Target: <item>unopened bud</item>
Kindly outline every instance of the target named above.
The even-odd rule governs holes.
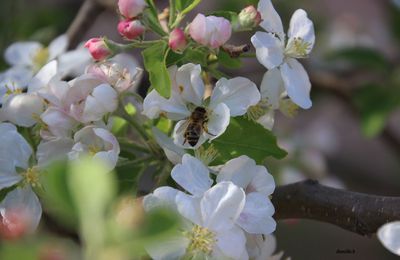
[[[145,28],[139,20],[133,20],[125,19],[127,20],[120,21],[118,25],[118,30],[120,34],[126,38],[131,40],[136,38],[143,34],[143,33],[145,30]]]
[[[169,47],[174,51],[182,51],[186,47],[187,43],[185,35],[183,31],[179,28],[176,28],[170,33],[169,38]]]
[[[122,15],[126,18],[133,18],[141,14],[146,6],[146,4],[144,0],[119,0],[118,3],[119,10]]]
[[[238,18],[239,23],[242,28],[251,28],[255,27],[259,25],[261,21],[261,15],[253,5],[250,5],[245,8],[239,13]]]
[[[112,52],[108,47],[103,38],[92,38],[85,43],[85,46],[89,51],[93,58],[93,59],[98,60],[103,60],[105,59],[112,54]]]

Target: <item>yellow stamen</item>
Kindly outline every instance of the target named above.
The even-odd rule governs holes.
[[[48,48],[41,48],[34,54],[33,59],[33,65],[35,70],[38,71],[48,62],[49,56],[49,52]]]
[[[285,51],[286,56],[297,58],[302,58],[307,57],[307,53],[310,51],[311,47],[311,43],[307,42],[305,42],[302,38],[298,37],[295,37],[293,40],[289,41]]]
[[[291,118],[297,115],[299,108],[299,106],[294,103],[289,99],[281,99],[280,102],[279,108],[282,113],[286,116]]]
[[[23,184],[28,184],[32,186],[33,187],[40,187],[39,176],[40,172],[39,171],[36,167],[32,167],[27,169],[26,172],[22,173],[23,179]]]
[[[187,236],[190,241],[187,250],[190,254],[203,253],[207,255],[209,255],[212,253],[213,247],[216,241],[216,237],[215,233],[204,227],[198,226],[200,225],[195,225],[192,229],[192,230],[186,233]]]

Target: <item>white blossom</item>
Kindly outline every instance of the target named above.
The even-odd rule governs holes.
[[[386,224],[382,226],[378,229],[377,236],[379,240],[385,247],[387,249],[391,252],[395,254],[400,256],[400,221],[396,221],[394,222],[386,223]]]

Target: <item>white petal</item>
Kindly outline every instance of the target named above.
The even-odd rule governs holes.
[[[229,160],[221,169],[217,177],[217,182],[230,181],[241,188],[246,189],[249,184],[254,177],[256,170],[256,165],[255,161],[247,156],[243,155],[242,156]]]
[[[9,187],[17,183],[22,179],[21,175],[17,174],[15,170],[15,167],[14,163],[7,158],[0,158],[0,191],[4,188]]]
[[[37,197],[30,187],[28,186],[22,188],[17,188],[7,194],[3,201],[0,204],[0,212],[3,218],[3,223],[6,219],[7,222],[7,214],[15,210],[19,212],[25,219],[26,223],[28,226],[28,232],[33,232],[37,227],[39,223],[41,217],[42,211],[41,205]]]
[[[93,157],[93,159],[101,161],[103,164],[104,162],[105,171],[110,172],[108,171],[112,171],[115,167],[118,161],[118,154],[117,154],[113,151],[103,151],[96,153]]]
[[[185,150],[175,144],[172,138],[169,137],[156,127],[153,127],[152,130],[154,136],[157,142],[163,149],[168,159],[174,164],[180,163],[182,161],[182,157],[185,153]]]
[[[271,0],[260,0],[258,4],[258,8],[256,9],[260,12],[262,20],[261,24],[259,25],[267,31],[267,32],[276,33],[282,36],[284,35],[282,22],[280,17],[279,15],[274,8],[271,2]]]
[[[0,144],[1,142],[0,151],[0,157],[5,161],[7,161],[12,164],[11,168],[18,167],[25,169],[28,168],[29,159],[32,154],[32,148],[24,138],[23,136],[18,133],[16,128],[14,125],[7,123],[0,123]],[[6,166],[2,164],[0,168],[1,169]],[[8,166],[7,169],[10,169]]]
[[[272,106],[273,109],[278,109],[282,93],[285,91],[284,84],[282,78],[281,73],[278,68],[273,68],[275,69],[268,70],[264,75],[261,84],[260,88],[261,96],[262,99],[267,99],[268,105]]]
[[[204,131],[203,130],[203,135],[207,138],[211,140],[212,140],[218,137],[224,133],[229,124],[230,120],[230,111],[228,107],[228,106],[223,103],[220,103],[213,109],[208,118],[207,127],[208,134]]]
[[[213,182],[209,175],[209,172],[207,168],[201,161],[194,157],[188,154],[185,154],[182,159],[182,164],[178,164],[172,169],[171,176],[180,186],[190,193],[195,196],[202,196],[211,186]]]
[[[202,218],[204,223],[204,226],[210,229],[216,231],[221,230],[227,230],[232,228],[240,213],[243,209],[245,201],[245,194],[243,190],[231,182],[222,182],[217,184],[207,191],[204,195],[200,202]]]
[[[307,13],[303,10],[299,9],[294,12],[294,13],[291,18],[288,32],[289,42],[295,38],[300,38],[304,40],[306,42],[310,44],[307,53],[309,53],[313,47],[313,46],[315,42],[315,36],[313,22],[307,17]]]
[[[193,223],[198,225],[202,225],[203,223],[202,218],[202,214],[200,206],[200,198],[196,198],[192,196],[186,194],[182,192],[178,192],[175,198],[176,205],[179,212],[182,216],[189,220]]]
[[[155,190],[150,194],[145,196],[143,200],[143,206],[145,210],[145,211],[149,211],[155,208],[162,207],[166,207],[173,210],[177,210],[175,199],[177,195],[180,191],[177,190],[168,186],[162,186],[164,187],[160,187]]]
[[[34,94],[23,93],[16,95],[11,95],[3,105],[3,110],[5,118],[9,121],[19,126],[27,127],[31,127],[37,122],[37,118],[41,115],[44,110],[44,104],[43,99],[38,96]]]
[[[176,74],[176,82],[178,91],[184,100],[199,106],[201,105],[203,100],[205,88],[201,76],[201,66],[189,63],[182,66],[177,69]]]
[[[48,139],[52,137],[71,137],[73,132],[79,123],[63,111],[55,107],[50,106],[40,117],[43,122],[47,125],[46,129],[42,129],[40,133],[43,138]]]
[[[72,148],[73,144],[73,140],[69,138],[58,138],[48,141],[43,141],[38,145],[36,155],[38,162],[38,166],[46,166],[53,162],[57,160],[61,160],[67,157],[68,152],[70,152]]]
[[[256,56],[259,62],[268,69],[272,69],[282,64],[284,56],[283,49],[283,43],[276,37],[272,34],[263,32],[256,32],[251,38],[252,43],[256,49]]]
[[[67,35],[63,34],[54,39],[49,45],[48,47],[49,51],[49,60],[52,60],[59,56],[61,54],[65,52],[68,46],[68,39]]]
[[[247,111],[248,107],[255,105],[260,101],[260,93],[254,83],[248,79],[243,77],[236,77],[229,80],[222,78],[216,82],[216,86],[213,91],[210,102],[210,108],[212,108],[218,104],[223,103],[227,105],[230,111],[231,117],[239,116],[245,114]]]
[[[42,91],[47,87],[47,85],[53,77],[57,75],[57,61],[51,61],[51,62],[42,67],[38,73],[33,77],[28,86],[28,92],[31,93],[35,92]]]
[[[173,120],[179,120],[188,117],[190,113],[185,104],[177,97],[173,96],[168,100],[161,96],[159,94],[156,90],[152,90],[145,98],[143,104],[143,111],[142,113],[151,119],[158,118],[161,112],[167,113],[167,117]]]
[[[89,51],[85,48],[79,48],[62,54],[57,58],[58,62],[58,72],[62,75],[67,75],[72,77],[76,77],[83,74],[85,70],[86,67],[91,63],[92,59]]]
[[[387,249],[391,252],[395,254],[400,256],[400,221],[394,221],[396,222],[391,222],[384,225],[380,227],[377,233],[378,238],[380,241],[385,247]]]
[[[226,230],[222,232],[218,232],[216,237],[217,241],[217,247],[222,251],[223,255],[224,255],[233,259],[240,259],[240,257],[246,249],[245,246],[246,242],[246,238],[243,232],[240,228],[234,226],[230,229]]]
[[[265,128],[269,130],[273,130],[272,129],[274,125],[274,120],[275,114],[274,110],[271,109],[267,111],[267,113],[262,116],[256,121],[260,124]]]
[[[82,117],[83,122],[87,122],[100,120],[105,114],[113,112],[117,109],[118,103],[118,94],[110,85],[106,84],[102,84],[94,88],[93,92],[88,96],[86,100]]]
[[[41,43],[35,42],[16,42],[8,47],[5,52],[5,56],[4,56],[7,63],[14,66],[18,65],[25,66],[31,66],[33,62],[34,61],[32,61],[37,51],[39,51],[42,47]]]
[[[159,238],[155,241],[149,245],[146,245],[145,248],[151,259],[158,260],[171,260],[180,259],[184,256],[187,247],[190,241],[182,234],[174,234],[165,238]]]
[[[8,91],[13,91],[21,89],[25,89],[32,78],[33,76],[33,72],[25,67],[11,67],[11,68],[0,74],[0,102],[2,102],[3,97],[6,93]]]
[[[272,194],[275,188],[275,184],[273,176],[267,171],[266,167],[258,165],[253,169],[254,173],[254,176],[246,190],[247,192],[251,192],[254,191],[259,192],[266,196],[268,196]]]
[[[311,84],[307,73],[302,65],[295,59],[289,58],[286,63],[283,64],[280,68],[283,81],[289,97],[296,104],[304,109],[308,109],[312,106],[312,102],[310,96]]]
[[[269,234],[275,231],[276,226],[276,222],[272,217],[275,211],[273,206],[268,197],[258,192],[254,192],[247,195],[245,204],[244,208],[239,217],[236,223],[241,227],[247,232],[253,234]]]

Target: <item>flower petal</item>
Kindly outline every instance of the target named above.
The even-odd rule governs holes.
[[[243,155],[242,156],[229,160],[221,169],[217,177],[217,182],[230,181],[241,188],[246,189],[249,184],[254,177],[255,173],[256,165],[255,161],[247,156]]]
[[[223,103],[227,105],[230,111],[230,116],[233,117],[245,114],[250,106],[256,105],[260,100],[260,93],[254,83],[248,79],[243,77],[236,77],[229,80],[222,78],[216,82],[216,86],[213,91],[210,102],[210,108],[212,108],[218,104]]]
[[[283,64],[280,68],[283,81],[289,97],[296,104],[304,109],[308,109],[312,106],[312,102],[310,96],[311,84],[307,73],[302,65],[295,59],[289,58],[286,63]]]
[[[254,192],[247,195],[245,204],[244,208],[239,217],[236,223],[241,227],[247,232],[253,234],[269,234],[276,230],[276,223],[272,216],[275,212],[274,207],[267,196],[257,192]]]
[[[266,196],[268,196],[272,194],[275,188],[275,182],[273,177],[267,170],[265,166],[262,166],[258,165],[253,169],[254,173],[253,177],[247,189],[248,192],[254,191],[259,192]]]
[[[56,38],[51,42],[50,43],[48,47],[49,51],[49,60],[53,60],[54,59],[66,51],[69,43],[68,41],[68,37],[66,34],[62,34],[64,35],[61,35]]]
[[[105,114],[113,112],[117,109],[118,103],[118,93],[108,84],[102,84],[94,88],[93,92],[88,96],[86,100],[82,117],[82,122],[87,122],[100,120]]]
[[[243,232],[239,227],[233,226],[231,229],[225,230],[222,232],[218,232],[216,238],[217,242],[217,246],[225,256],[229,257],[233,259],[240,259],[240,257],[246,249],[245,245],[246,243],[246,238]]]
[[[160,187],[153,191],[153,193],[146,195],[143,200],[143,204],[145,211],[149,211],[155,208],[162,207],[166,207],[173,210],[177,211],[177,207],[175,201],[177,195],[180,191],[177,190],[168,186],[162,186],[164,187]]]
[[[145,246],[145,248],[151,259],[158,260],[165,260],[182,259],[185,253],[187,248],[190,241],[184,236],[180,233],[170,235],[165,238],[159,238],[150,244]]]
[[[61,160],[67,157],[68,152],[70,152],[73,145],[73,140],[70,138],[58,138],[48,141],[43,141],[38,145],[37,150],[36,156],[38,161],[38,166],[46,166],[57,160]]]
[[[385,247],[387,249],[391,252],[399,256],[400,256],[400,221],[394,221],[396,222],[391,222],[384,225],[380,227],[377,233],[378,238],[380,241]]]
[[[200,198],[197,198],[186,194],[182,192],[178,192],[175,199],[178,211],[181,215],[195,224],[200,225],[204,224],[203,223],[202,218],[202,214],[200,206]]]
[[[4,56],[7,63],[13,66],[29,66],[33,65],[33,59],[35,55],[42,47],[41,43],[35,42],[16,42],[11,45],[6,49],[5,54]]]
[[[288,33],[289,40],[288,45],[290,44],[289,42],[295,38],[301,38],[302,40],[310,45],[307,49],[307,54],[310,52],[314,45],[315,41],[315,35],[313,23],[307,16],[307,13],[303,10],[301,9],[297,9],[293,14],[291,18]]]
[[[20,211],[20,215],[24,215],[26,223],[24,223],[28,225],[28,232],[33,232],[37,227],[39,223],[41,217],[42,211],[41,205],[36,195],[32,190],[30,186],[26,186],[23,188],[17,188],[7,194],[3,201],[0,204],[0,213],[3,218],[3,222],[7,221],[7,217],[8,213],[15,210]]]
[[[206,192],[201,200],[200,204],[202,217],[204,226],[214,231],[219,231],[228,230],[232,228],[244,206],[245,200],[245,194],[243,190],[231,182],[220,182],[211,188]]]
[[[276,37],[272,34],[263,32],[257,32],[251,37],[251,41],[254,46],[256,50],[256,56],[259,62],[268,69],[272,69],[282,64],[284,56],[283,49],[283,43]]]
[[[278,68],[274,68],[267,71],[264,75],[260,86],[261,98],[267,100],[268,105],[272,106],[273,109],[277,109],[279,108],[279,104],[282,94],[285,90],[282,78],[281,73]]]
[[[28,86],[28,93],[32,93],[40,91],[44,91],[46,89],[47,85],[53,77],[57,75],[57,60],[56,62],[55,60],[48,63],[40,69],[40,71],[33,77]]]
[[[182,98],[187,102],[189,102],[198,106],[202,105],[204,95],[205,87],[201,77],[201,66],[190,63],[182,66],[177,69],[175,76],[175,81],[177,85],[178,90]]]
[[[203,195],[211,186],[213,182],[209,175],[209,172],[206,166],[199,160],[189,154],[185,154],[182,158],[182,164],[178,164],[172,169],[171,176],[180,186],[193,195],[198,197]]]
[[[181,162],[182,161],[182,157],[185,153],[185,150],[175,144],[172,138],[169,137],[156,127],[153,127],[152,130],[154,136],[157,142],[161,147],[164,151],[167,157],[173,164],[177,164]]]
[[[7,100],[3,105],[3,112],[6,119],[11,122],[19,126],[27,127],[31,127],[37,122],[37,118],[41,115],[44,110],[44,103],[42,99],[38,96],[34,94],[23,93],[21,94],[13,95],[9,96]]]
[[[220,103],[213,109],[208,118],[207,127],[208,134],[204,131],[203,130],[203,135],[204,135],[206,139],[208,139],[212,140],[218,137],[224,133],[229,124],[230,120],[230,111],[227,105],[223,103]]]
[[[258,4],[258,8],[256,9],[260,12],[262,20],[260,24],[260,26],[268,32],[277,34],[281,37],[283,37],[284,36],[283,27],[281,19],[279,15],[274,8],[272,4],[271,0],[260,0]]]
[[[265,128],[269,130],[273,130],[272,129],[274,125],[274,121],[275,113],[273,109],[269,109],[264,115],[257,119],[257,122],[263,126]]]
[[[9,123],[0,123],[0,144],[1,142],[0,151],[0,158],[11,163],[12,167],[19,167],[24,169],[28,168],[29,159],[33,152],[31,147],[28,143],[24,138],[24,137],[17,132],[17,128],[13,125]],[[0,169],[3,169],[1,165]]]

